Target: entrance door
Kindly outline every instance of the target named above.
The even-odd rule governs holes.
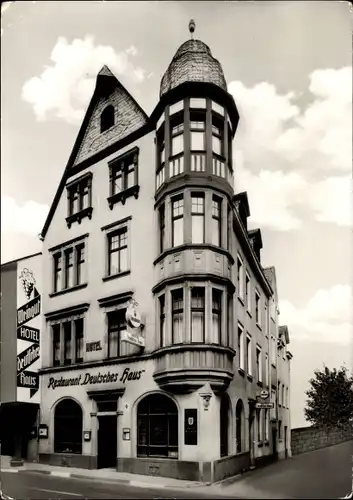
[[[107,416],[102,416],[98,417],[98,445],[97,464],[97,468],[107,468],[112,467],[116,468],[117,458],[117,419],[116,415],[111,415]]]
[[[285,426],[284,429],[284,437],[285,453],[285,458],[289,457],[288,456],[287,439],[287,426]]]

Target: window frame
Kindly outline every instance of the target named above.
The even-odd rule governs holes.
[[[191,218],[191,232],[192,244],[201,244],[205,243],[205,193],[203,192],[191,192],[191,210],[190,214]],[[202,241],[194,241],[193,220],[197,221],[198,218],[202,219]],[[203,201],[202,202],[202,212],[197,212],[199,211],[194,212],[193,210],[194,206],[193,199],[195,199],[196,198]]]
[[[102,111],[100,115],[100,132],[101,134],[111,129],[115,124],[115,108],[113,104],[108,104]],[[109,124],[110,122],[110,125],[106,126],[108,125],[102,121],[107,120]],[[112,114],[108,115],[108,111],[111,112],[112,110]],[[107,119],[109,116],[110,120]]]
[[[86,172],[86,173],[66,184],[67,202],[67,215],[66,220],[67,226],[70,230],[71,225],[75,222],[81,223],[82,219],[86,217],[90,220],[92,216],[93,209],[92,204],[92,184],[93,176],[92,172]],[[84,201],[87,197],[87,206],[83,206],[85,205]]]
[[[239,369],[245,372],[245,356],[244,347],[245,349],[244,342],[244,328],[238,321],[238,332],[237,330],[238,336],[238,341],[239,361]]]
[[[175,342],[176,334],[175,336],[174,321],[174,317],[181,314],[181,325],[182,323],[181,329],[183,330],[185,322],[185,303],[184,305],[185,296],[184,287],[178,287],[170,290],[171,300],[171,345],[183,344],[183,338],[181,338],[179,342]],[[174,308],[174,303],[179,302],[183,307]],[[179,300],[174,300],[174,296],[178,294],[180,295]]]
[[[256,324],[260,329],[261,327],[261,303],[261,296],[260,292],[256,289],[255,290],[255,318]]]
[[[107,312],[107,359],[116,359],[122,357],[121,348],[121,342],[122,332],[127,330],[127,323],[125,318],[126,308],[119,308]],[[117,351],[116,356],[111,354],[112,343],[112,338],[114,334],[117,334]],[[120,322],[116,321],[115,323],[111,320],[114,316],[118,317],[119,315],[124,320]]]
[[[246,301],[246,305],[247,311],[251,316],[252,296],[251,283],[251,279],[249,274],[247,270],[245,270],[245,287]]]
[[[252,355],[252,338],[250,334],[248,332],[246,335],[246,347],[247,367],[247,375],[251,377],[253,377]]]
[[[185,203],[184,196],[183,194],[172,197],[170,201],[171,205],[171,238],[172,248],[174,248],[184,244],[184,227]],[[180,244],[175,245],[175,221],[179,220],[182,219],[182,240]],[[181,207],[182,209],[182,214],[174,215],[174,204],[181,201],[182,201],[182,205],[178,207],[178,211]]]
[[[192,286],[190,296],[190,343],[205,343],[206,319],[206,286]],[[202,340],[193,340],[193,313],[201,313],[202,323]],[[202,306],[193,306],[193,293],[195,293],[195,289],[197,291],[203,290],[203,294],[201,297],[203,301]]]
[[[218,335],[218,340],[217,344],[222,346],[222,319],[223,321],[222,313],[222,309],[223,295],[224,291],[223,290],[218,288],[212,287],[211,290],[211,302],[212,306],[211,310],[212,324],[212,331],[213,329],[213,319],[215,314],[217,314],[218,320],[218,328],[219,326]],[[214,294],[219,294],[219,309],[214,308]]]
[[[48,295],[51,297],[80,289],[86,287],[88,283],[87,276],[87,259],[88,247],[87,240],[88,234],[86,234],[59,246],[49,249],[51,255],[52,277],[52,292]],[[68,287],[67,270],[72,268],[72,285]],[[67,268],[67,256],[69,252],[72,256],[72,264]],[[83,251],[83,258],[77,259],[78,251]]]
[[[112,210],[115,204],[120,202],[124,205],[127,199],[128,198],[134,196],[135,199],[138,199],[140,187],[138,182],[139,160],[139,147],[136,146],[108,162],[109,174],[109,196],[107,199],[109,207]],[[121,177],[121,188],[117,192],[116,180]],[[130,187],[128,181],[130,173],[133,173],[133,183]]]
[[[160,253],[162,253],[167,249],[166,240],[166,205],[164,201],[159,208],[158,210],[159,224],[159,247]]]
[[[263,383],[262,374],[263,367],[262,364],[262,348],[257,343],[256,348],[256,362],[257,372],[256,374],[257,382],[261,384]]]
[[[51,366],[55,367],[62,366],[74,366],[81,363],[85,360],[84,348],[85,336],[85,331],[86,317],[85,312],[75,312],[74,311],[57,318],[48,319],[48,326],[50,333],[51,357]],[[69,355],[68,356],[65,334],[65,325],[70,325]],[[82,357],[77,357],[77,340],[82,341]],[[77,322],[82,320],[82,331],[77,330]],[[55,360],[57,352],[59,359]]]
[[[105,273],[102,279],[103,282],[125,276],[131,272],[131,226],[132,218],[133,217],[129,216],[111,224],[104,226],[100,229],[105,233],[104,241],[105,239]],[[126,249],[126,270],[114,274],[110,274],[111,268],[111,261],[110,244],[111,238],[119,232],[126,232],[126,244],[122,250]]]
[[[166,333],[166,296],[164,292],[163,294],[162,294],[158,296],[159,320],[159,343],[161,348],[166,346],[167,344]]]
[[[212,195],[212,202],[211,211],[212,225],[213,227],[213,221],[216,221],[217,227],[217,233],[218,243],[214,243],[213,238],[213,229],[212,232],[212,244],[220,248],[223,248],[222,241],[222,205],[223,199],[215,195]],[[214,203],[218,205],[217,210],[218,208],[218,216],[214,214],[214,210],[215,206]]]
[[[128,254],[128,227],[125,225],[111,231],[107,234],[108,244],[108,276],[110,277],[120,275],[125,273],[129,271]],[[118,257],[118,268],[117,272],[112,273],[112,255],[117,253]],[[126,269],[122,269],[122,259],[121,255],[124,250],[126,251]],[[117,248],[112,248],[113,244],[113,238],[115,238],[118,237],[117,244]]]
[[[243,304],[244,302],[244,262],[242,258],[241,258],[239,254],[237,254],[237,285],[237,289],[238,300],[239,298]],[[239,265],[240,262],[240,267]]]

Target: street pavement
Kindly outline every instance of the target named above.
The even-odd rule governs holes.
[[[227,480],[220,485],[223,493],[229,496],[236,494],[241,497],[252,492],[254,498],[271,498],[272,494],[278,498],[300,498],[314,499],[318,498],[327,499],[331,498],[335,499],[344,497],[352,491],[352,470],[353,440],[305,454],[295,456],[290,459],[280,461],[271,465],[248,472],[237,478]]]
[[[14,473],[7,472],[1,473],[1,482],[3,492],[15,499],[25,500],[30,499],[40,500],[49,499],[80,500],[80,498],[109,499],[117,498],[118,499],[165,499],[201,499],[223,499],[226,497],[214,495],[211,491],[207,494],[203,488],[196,488],[191,491],[189,487],[181,490],[174,490],[163,488],[143,487],[136,487],[126,484],[100,482],[96,480],[92,480],[72,478],[63,478],[55,476],[31,472],[22,471],[24,472]]]

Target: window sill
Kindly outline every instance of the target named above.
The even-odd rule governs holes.
[[[140,187],[139,185],[134,185],[134,186],[119,192],[107,198],[108,204],[109,204],[109,208],[112,210],[115,204],[120,202],[124,205],[126,201],[127,198],[133,196],[137,199],[138,199]]]
[[[245,377],[245,370],[241,368],[238,368],[238,371],[241,376]]]
[[[247,375],[247,379],[252,382],[253,380],[253,376],[252,375],[248,373]]]
[[[132,272],[129,270],[112,275],[104,276],[102,279],[103,282],[109,281],[114,279],[129,275]]]
[[[72,224],[72,223],[77,222],[80,224],[83,218],[88,217],[90,221],[92,218],[93,207],[89,207],[85,209],[78,212],[67,217],[66,216],[66,220],[68,228],[70,228]]]
[[[88,283],[83,283],[83,284],[72,286],[74,287],[66,288],[66,289],[51,293],[49,296],[51,298],[61,295],[71,292],[73,292],[84,288],[87,287]]]

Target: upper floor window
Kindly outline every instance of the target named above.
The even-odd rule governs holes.
[[[193,109],[206,109],[206,99],[204,98],[190,98],[190,108]]]
[[[165,204],[163,204],[159,209],[159,217],[160,237],[160,250],[161,254],[165,249],[166,247],[165,240]]]
[[[223,137],[224,135],[224,131],[221,123],[220,123],[216,120],[213,119],[212,132],[212,152],[220,156],[224,156],[224,141]]]
[[[128,270],[128,240],[127,227],[123,227],[108,234],[108,276],[119,274]]]
[[[213,244],[220,247],[221,245],[221,218],[222,212],[221,210],[222,200],[217,197],[213,197],[212,200],[212,244]]]
[[[65,245],[53,252],[53,293],[62,292],[86,284],[86,276],[85,272],[86,268],[85,257],[85,243],[81,241]]]
[[[183,229],[184,201],[182,197],[178,197],[172,201],[172,247],[174,247],[183,244],[184,240],[183,233]]]
[[[183,294],[183,289],[181,288],[172,291],[172,344],[177,344],[183,342],[183,319],[184,315]]]
[[[269,357],[267,352],[265,355],[265,383],[267,387],[269,384]]]
[[[205,151],[206,147],[205,140],[205,122],[203,121],[191,121],[190,123],[190,127],[191,141],[190,143],[191,151]]]
[[[251,282],[249,274],[246,271],[246,297],[247,311],[251,313]]]
[[[191,342],[205,342],[205,287],[193,287],[191,291]]]
[[[51,324],[52,340],[52,362],[53,366],[68,365],[79,363],[83,361],[84,327],[84,319],[82,316],[77,318],[66,317]]]
[[[66,220],[69,228],[76,219],[79,223],[86,215],[91,219],[92,209],[92,173],[87,173],[67,185],[68,207],[68,216]]]
[[[213,341],[216,343],[221,344],[222,320],[222,313],[221,315],[222,307],[222,291],[217,289],[212,288],[212,331]]]
[[[108,105],[103,111],[101,114],[100,121],[100,127],[101,133],[107,130],[113,126],[114,126],[115,120],[115,115],[114,117],[115,112],[114,107],[113,105]]]
[[[108,198],[108,202],[111,209],[113,208],[114,204],[120,201],[124,204],[127,197],[132,196],[138,197],[139,190],[138,181],[138,161],[139,149],[136,147],[117,158],[109,162],[110,196]]]
[[[192,243],[204,243],[205,239],[205,201],[203,193],[201,194],[191,194],[192,204],[191,210],[192,230]]]
[[[108,358],[113,358],[121,356],[121,342],[123,333],[127,330],[125,315],[126,311],[125,309],[119,309],[108,313]]]
[[[238,293],[238,297],[242,299],[244,298],[244,274],[243,263],[240,257],[238,255],[237,260],[237,275]]]
[[[261,347],[257,346],[256,347],[256,368],[257,374],[256,372],[257,380],[257,381],[261,383],[262,381],[262,356]]]
[[[271,336],[271,363],[274,367],[276,364],[276,342],[275,337]]]
[[[178,124],[171,127],[171,156],[175,156],[183,152],[184,150],[184,126],[183,122]]]
[[[223,116],[224,116],[224,107],[218,104],[213,101],[212,102],[212,111],[214,111],[219,114]]]
[[[165,296],[164,294],[159,297],[159,308],[160,328],[160,347],[161,347],[165,346],[166,342],[165,333]]]
[[[247,335],[246,342],[246,347],[247,363],[247,367],[248,375],[252,376],[252,344],[250,335]]]
[[[238,342],[239,362],[239,368],[243,370],[245,369],[245,362],[244,343],[244,334],[243,329],[239,323],[238,326]]]
[[[261,324],[261,297],[258,291],[256,289],[255,292],[255,312],[256,322],[259,327]]]
[[[170,104],[169,111],[169,116],[171,116],[183,110],[184,108],[184,102],[183,100],[171,105]]]

